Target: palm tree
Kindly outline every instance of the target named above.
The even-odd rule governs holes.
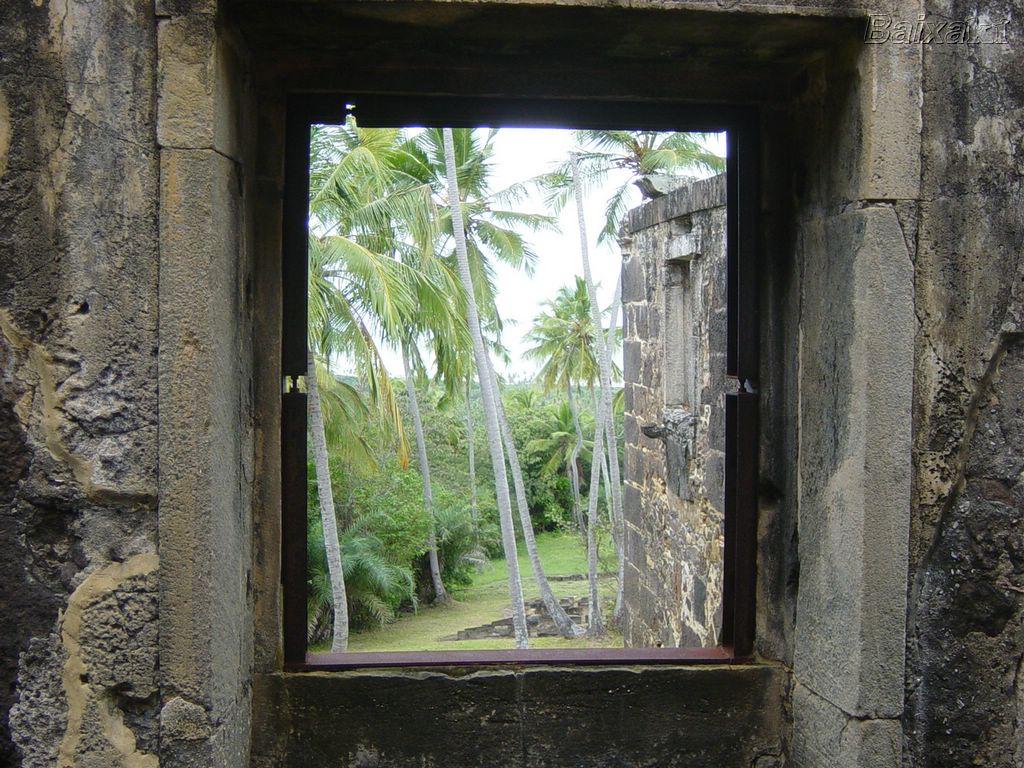
[[[348,624],[345,578],[330,479],[319,380],[332,361],[342,356],[353,363],[384,423],[392,427],[403,466],[407,461],[404,432],[389,376],[374,338],[384,338],[401,344],[412,328],[423,328],[424,318],[452,315],[454,280],[445,281],[445,270],[414,268],[393,256],[407,247],[394,237],[394,221],[401,221],[406,230],[415,232],[412,242],[431,242],[430,231],[415,231],[430,196],[424,185],[398,184],[388,162],[398,133],[390,130],[362,131],[352,121],[342,128],[314,127],[312,138],[310,211],[312,230],[309,248],[309,349],[307,385],[310,412],[311,436],[335,621],[331,651],[340,652],[347,648]]]
[[[533,326],[525,338],[535,345],[525,352],[525,356],[544,361],[536,377],[545,391],[565,390],[576,434],[576,441],[571,458],[567,466],[574,502],[573,515],[582,533],[587,527],[580,510],[580,484],[578,458],[584,442],[576,399],[576,389],[582,385],[591,389],[600,377],[596,335],[590,308],[590,300],[583,277],[577,276],[574,285],[560,288],[553,299],[546,302],[545,309],[535,318]],[[613,366],[613,376],[621,375],[618,366]],[[616,337],[613,331],[608,340],[613,341]]]
[[[575,292],[566,287],[560,289],[555,299],[548,302],[548,310],[535,317],[533,328],[525,337],[536,345],[525,352],[525,356],[545,361],[537,375],[545,392],[564,386],[576,437],[567,465],[573,501],[572,515],[580,531],[585,533],[586,525],[581,512],[581,496],[578,460],[584,441],[573,387],[582,381],[592,382],[596,376],[597,368],[592,345],[593,334],[589,312],[589,303],[582,280],[577,276]]]
[[[555,597],[544,572],[537,548],[517,449],[506,416],[503,403],[497,388],[497,380],[492,367],[490,367],[490,376],[497,395],[496,400],[497,414],[503,440],[512,474],[517,509],[531,567],[543,603],[560,634],[567,638],[573,638],[585,634],[583,630],[575,624]]]
[[[543,467],[544,471],[555,473],[564,470],[573,494],[573,518],[580,532],[585,535],[586,526],[580,515],[580,501],[579,476],[583,454],[587,446],[583,439],[579,415],[576,411],[575,405],[567,400],[560,400],[555,407],[547,409],[548,420],[546,437],[531,440],[526,450],[539,453],[548,457]]]
[[[436,521],[434,509],[429,463],[423,426],[410,359],[407,346],[402,353],[404,375],[410,414],[413,421],[419,468],[422,480],[424,505],[428,514],[432,521]],[[449,598],[442,579],[437,547],[435,525],[432,525],[428,534],[427,552],[435,603],[447,602]]]
[[[307,352],[307,384],[311,438],[320,504],[322,530],[331,589],[334,620],[331,651],[342,652],[347,649],[349,630],[346,588],[341,558],[341,551],[328,462],[326,439],[317,383],[318,367],[312,349]]]
[[[624,589],[626,554],[625,549],[625,525],[622,498],[622,486],[618,453],[619,440],[615,430],[614,401],[610,408],[605,426],[607,443],[609,447],[608,475],[609,485],[612,491],[610,495],[610,505],[613,537],[617,555],[618,573],[616,595],[612,623],[619,628],[622,624],[624,605]],[[612,352],[612,345],[616,336],[616,325],[621,303],[621,272],[616,284],[613,302],[610,309],[611,323],[606,338],[607,354],[610,359]]]
[[[380,184],[370,202],[393,198],[402,204],[388,207],[371,206],[372,215],[360,222],[359,237],[368,246],[408,265],[428,279],[417,286],[420,312],[407,320],[404,329],[386,330],[385,336],[399,349],[402,357],[410,413],[413,423],[425,510],[433,521],[434,512],[429,463],[414,380],[425,368],[419,354],[419,341],[430,343],[437,367],[449,383],[461,375],[462,361],[470,345],[462,309],[463,301],[461,284],[450,269],[434,256],[437,216],[428,184],[403,172],[400,167],[406,138],[396,129],[363,129],[350,118],[339,134],[348,155],[369,155],[377,172],[373,180]],[[436,531],[433,525],[428,532],[427,551],[435,602],[446,602],[447,594],[441,575],[436,543]],[[342,198],[349,202],[363,190],[346,189]]]
[[[503,324],[495,304],[495,266],[499,262],[531,274],[538,256],[528,242],[526,234],[543,230],[557,230],[557,222],[553,216],[512,210],[512,206],[526,198],[528,187],[524,184],[515,184],[500,190],[491,189],[495,130],[484,132],[471,129],[452,129],[458,189],[464,219],[467,253],[483,335],[499,343]],[[439,227],[448,240],[439,247],[446,260],[453,265],[456,261],[451,220],[445,197],[447,193],[447,169],[442,128],[427,128],[400,146],[397,152],[396,167],[407,177],[428,185],[433,189],[440,216]]]
[[[494,267],[497,261],[531,272],[537,257],[522,232],[555,227],[554,219],[549,216],[519,212],[506,207],[524,198],[527,189],[522,183],[497,192],[490,189],[495,130],[484,133],[468,129],[452,130],[455,172],[464,224],[463,235],[466,241],[467,259],[484,341],[492,350],[499,351],[502,322],[495,303]],[[450,264],[457,262],[457,254],[449,248],[455,235],[449,206],[442,203],[448,190],[448,170],[442,129],[428,128],[402,144],[395,154],[395,164],[404,177],[428,186],[434,191],[440,216],[439,227],[449,240],[438,248]],[[473,452],[471,406],[467,387],[467,437],[473,498],[471,502],[475,514],[475,456]],[[439,375],[451,387],[473,375],[467,366],[454,365],[449,368],[439,365]],[[514,466],[513,475],[520,470]]]
[[[599,636],[605,632],[598,597],[597,574],[597,507],[601,468],[604,458],[605,425],[610,409],[611,377],[609,349],[601,329],[600,311],[590,266],[588,240],[586,230],[582,188],[579,180],[578,165],[574,156],[571,163],[574,196],[576,201],[584,279],[590,304],[590,312],[597,340],[601,393],[600,409],[596,416],[597,425],[595,429],[588,500],[587,530],[588,572],[590,592],[589,630],[592,635]]]
[[[462,308],[464,304],[463,289],[444,264],[430,256],[419,258],[419,269],[436,272],[450,299],[447,305],[436,307],[432,313],[425,306],[418,322],[409,326],[406,335],[401,341],[401,351],[408,403],[413,422],[419,468],[422,480],[424,504],[428,514],[434,523],[428,533],[427,552],[435,603],[445,603],[449,598],[441,576],[441,570],[437,549],[436,520],[426,442],[416,388],[416,373],[426,369],[419,355],[417,339],[425,336],[431,342],[439,375],[450,385],[462,375],[460,356],[468,352],[470,344]]]
[[[346,587],[348,607],[356,619],[381,624],[391,621],[395,616],[394,606],[403,600],[415,602],[414,579],[408,568],[397,565],[389,561],[380,540],[367,531],[355,526],[342,533],[340,547]],[[326,559],[326,546],[320,515],[310,517],[307,530],[307,554],[309,566],[309,585],[307,598],[308,634],[309,643],[326,640],[330,626],[334,592]]]
[[[518,563],[514,528],[511,516],[511,505],[496,404],[496,389],[493,384],[488,354],[484,344],[468,253],[457,174],[454,143],[451,129],[445,128],[442,132],[450,216],[453,227],[456,254],[460,279],[467,295],[466,314],[471,336],[484,413],[489,449],[494,473],[498,511],[507,570],[509,594],[512,606],[515,641],[518,648],[528,648],[528,633]]]
[[[468,471],[468,477],[470,489],[470,508],[475,540],[479,549],[479,528],[476,480],[475,445],[475,432],[471,401],[472,382],[471,378],[467,377],[465,387],[465,426],[467,449]]]
[[[515,211],[504,207],[522,199],[528,189],[521,183],[497,192],[490,191],[489,181],[495,131],[484,134],[471,130],[427,129],[405,146],[406,161],[402,166],[405,173],[433,186],[439,196],[446,190],[451,201],[452,188],[449,177],[454,174],[464,228],[453,228],[454,212],[441,222],[441,228],[455,239],[456,249],[451,255],[458,259],[457,242],[460,234],[464,241],[469,277],[466,290],[473,290],[484,345],[500,349],[501,319],[495,306],[494,263],[499,261],[530,272],[536,257],[521,231],[555,227],[553,217]],[[525,494],[516,448],[507,435],[504,441],[524,532],[524,538],[533,571],[544,602],[557,626],[568,637],[576,636],[579,632],[551,592],[537,552]],[[490,367],[480,372],[478,359],[478,376],[483,397],[484,383],[489,378],[499,426],[504,419],[496,380]],[[449,159],[446,143],[452,144]]]
[[[413,310],[412,296],[407,296],[401,276],[391,269],[391,263],[356,245],[311,237],[309,243],[309,349],[307,353],[307,387],[310,422],[310,436],[315,468],[328,573],[331,582],[334,619],[332,652],[342,652],[347,649],[348,635],[347,597],[328,458],[325,422],[332,419],[325,416],[320,397],[321,382],[332,380],[328,362],[341,353],[356,361],[365,381],[371,382],[369,389],[373,400],[396,432],[400,455],[406,460],[400,419],[380,352],[367,329],[361,313],[370,295],[390,295],[391,312],[398,318]],[[338,286],[343,273],[347,279],[344,288]],[[343,413],[337,421],[346,422]]]
[[[724,171],[725,161],[706,147],[710,134],[671,132],[615,130],[582,130],[575,133],[576,144],[581,148],[574,152],[578,176],[585,189],[601,184],[615,171],[626,171],[629,177],[614,189],[605,206],[605,223],[598,237],[598,244],[614,241],[629,205],[632,186],[638,189],[645,200],[653,199],[663,194],[658,185],[662,177],[680,176],[683,171],[694,170],[715,173]],[[571,191],[572,164],[570,160],[543,178],[549,191],[549,203],[559,210],[567,204]]]

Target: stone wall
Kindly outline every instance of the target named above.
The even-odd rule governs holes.
[[[725,175],[685,185],[631,212],[624,225],[623,258],[624,363],[626,456],[625,469],[626,564],[624,634],[627,646],[696,647],[717,645],[720,628],[723,554],[726,314]]]
[[[721,669],[681,668],[611,668],[559,667],[524,669],[367,670],[348,674],[270,675],[258,679],[255,697],[266,705],[255,710],[253,768],[319,768],[327,764],[362,768],[447,768],[451,766],[534,768],[649,766],[653,768],[714,768],[722,766],[769,768],[778,764],[782,710],[761,704],[784,697],[785,675],[779,667],[755,666],[722,675]],[[324,722],[345,723],[345,727],[324,728]]]
[[[156,765],[159,711],[157,595],[158,395],[158,152],[155,139],[156,29],[149,2],[39,3],[14,1],[0,5],[0,583],[0,764],[30,767],[135,760],[137,765]]]
[[[247,184],[236,108],[244,81],[227,34],[217,28],[215,8],[127,1],[71,2],[11,2],[0,8],[0,533],[0,765],[243,765],[248,747],[248,685],[252,640],[249,583],[253,435],[250,396],[250,312],[245,239],[239,204]]]
[[[911,520],[905,727],[909,762],[917,767],[979,764],[999,768],[1024,764],[1024,547],[1021,424],[1024,396],[1021,386],[1021,334],[1024,330],[1024,75],[1024,33],[1019,2],[924,2],[927,13],[1005,23],[1005,44],[926,46],[922,52],[922,124],[921,199],[916,237],[915,282],[917,329],[914,353],[914,501]]]
[[[254,335],[255,315],[253,220],[250,203],[256,185],[254,103],[245,50],[237,36],[219,22],[216,3],[158,3],[157,50],[158,67],[156,136],[160,149],[159,351],[160,471],[159,514],[160,594],[160,758],[162,767],[244,764],[248,760],[253,656],[253,506],[258,486],[255,469],[260,440],[255,411]]]
[[[762,474],[775,498],[769,514],[791,526],[788,538],[796,545],[795,616],[792,626],[794,739],[792,757],[797,766],[888,764],[902,761],[901,719],[904,705],[904,661],[908,538],[911,501],[913,352],[915,328],[913,272],[913,208],[905,202],[918,197],[920,168],[919,51],[905,46],[850,44],[812,66],[794,84],[794,99],[786,114],[771,115],[770,161],[789,171],[777,180],[765,175],[764,203],[771,209],[762,276],[773,284],[767,295],[778,307],[761,310],[771,314],[762,362],[763,415],[777,431],[762,438]],[[778,408],[791,417],[777,422]]]

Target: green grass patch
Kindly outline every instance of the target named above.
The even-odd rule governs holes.
[[[574,533],[553,532],[540,534],[536,538],[537,548],[546,576],[587,575],[587,560],[585,544],[580,536]],[[465,589],[472,589],[497,581],[506,582],[506,571],[504,559],[490,561],[474,576],[473,583]],[[520,570],[524,578],[528,576],[532,579],[532,572],[524,543],[520,541],[518,545],[518,559]]]
[[[421,607],[415,614],[404,614],[391,624],[350,636],[349,651],[454,651],[514,648],[512,639],[493,639],[454,641],[441,639],[463,629],[488,623],[502,617],[509,608],[505,560],[494,560],[474,575],[472,585],[452,591],[453,600],[447,605]],[[582,597],[588,592],[585,544],[578,535],[566,533],[545,533],[537,537],[538,551],[547,576],[581,576],[578,580],[549,582],[556,597]],[[530,648],[622,647],[622,636],[613,632],[600,640],[591,639],[531,638]],[[540,596],[524,547],[520,542],[518,557],[525,600],[531,600]],[[612,575],[599,578],[599,589],[607,620],[615,596],[616,580]],[[606,559],[601,569],[611,570]]]

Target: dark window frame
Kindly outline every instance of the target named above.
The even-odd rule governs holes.
[[[712,104],[430,97],[387,94],[292,94],[287,102],[282,251],[282,330],[281,491],[283,656],[285,671],[335,670],[364,667],[567,664],[586,665],[631,664],[714,664],[747,662],[754,653],[758,452],[759,329],[758,305],[759,121],[756,107]],[[451,127],[512,126],[576,128],[607,128],[727,132],[727,375],[734,385],[726,395],[726,454],[721,645],[713,648],[536,649],[526,650],[309,654],[306,639],[306,398],[297,381],[306,374],[307,240],[309,168],[309,128],[314,123],[343,123],[353,102],[361,125],[443,125]]]

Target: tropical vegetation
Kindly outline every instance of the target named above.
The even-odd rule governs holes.
[[[315,126],[311,132],[309,271],[309,369],[305,384],[309,403],[308,636],[314,647],[346,651],[353,636],[426,611],[460,613],[457,601],[485,594],[493,601],[498,567],[515,645],[525,647],[531,642],[526,603],[538,599],[566,644],[585,632],[605,644],[604,602],[614,598],[613,626],[620,618],[625,555],[620,469],[621,430],[620,370],[613,360],[618,344],[619,291],[610,307],[599,306],[583,212],[585,194],[613,168],[628,169],[640,190],[657,189],[654,177],[692,167],[717,168],[719,162],[698,139],[677,133],[578,132],[579,149],[545,177],[493,189],[494,131],[431,128],[414,131],[359,127],[351,118],[344,126]],[[530,245],[531,234],[556,227],[559,207],[575,199],[579,223],[580,276],[553,291],[524,337],[540,371],[533,382],[508,386],[496,376],[495,361],[508,359],[503,339],[509,330],[498,308],[498,264],[529,272],[539,256]],[[586,629],[568,615],[550,580],[552,541],[586,573],[588,611]],[[523,211],[520,205],[533,186],[547,190],[550,211]],[[612,214],[620,218],[626,193],[616,188],[601,239],[608,240]],[[399,377],[387,369],[389,355],[402,361]],[[615,576],[606,575],[610,546]]]

